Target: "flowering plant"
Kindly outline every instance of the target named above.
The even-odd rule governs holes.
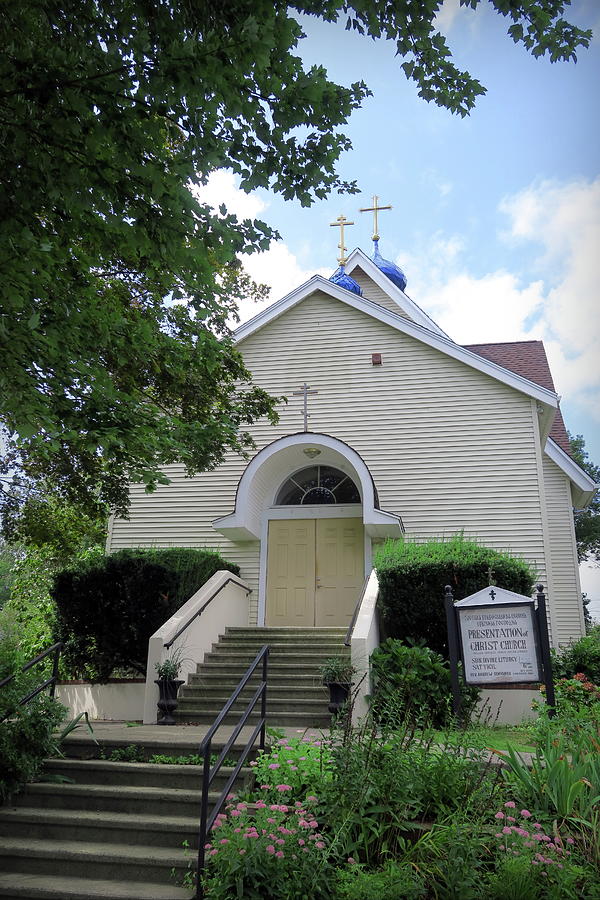
[[[298,801],[292,805],[285,802],[285,797],[289,792],[287,785],[281,785],[280,802],[268,804],[262,800],[250,805],[231,796],[225,812],[219,814],[211,832],[210,841],[205,845],[206,863],[205,893],[207,900],[231,900],[236,897],[245,900],[324,900],[331,897],[334,872],[327,855],[327,843],[314,816],[317,797],[309,797],[305,803]]]
[[[533,821],[533,814],[526,809],[519,810],[514,801],[507,801],[502,809],[495,813],[496,824],[499,830],[495,832],[500,859],[490,886],[489,898],[501,897],[505,900],[572,900],[588,895],[582,893],[582,881],[585,877],[585,870],[572,859],[572,851],[575,843],[572,837],[562,838],[556,828],[552,835],[548,834],[540,822]]]
[[[328,781],[332,779],[333,763],[330,751],[330,741],[326,740],[305,741],[297,738],[282,738],[267,752],[260,752],[258,758],[250,764],[254,769],[257,785],[267,792],[262,798],[274,799],[281,794],[281,787],[287,785],[289,789],[288,797],[301,800],[307,795],[318,790],[323,781]]]

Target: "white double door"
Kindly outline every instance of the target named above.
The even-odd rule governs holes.
[[[268,532],[266,626],[344,626],[349,624],[364,581],[364,533],[362,520],[358,518],[270,520]]]

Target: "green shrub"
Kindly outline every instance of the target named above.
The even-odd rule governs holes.
[[[522,560],[486,547],[457,535],[450,539],[417,543],[406,540],[388,541],[376,552],[374,563],[379,581],[379,595],[378,604],[385,636],[424,642],[431,649],[447,656],[447,635],[444,602],[444,585],[451,584],[455,600],[460,600],[492,584],[528,596],[532,593],[535,572]]]
[[[554,678],[572,678],[579,673],[587,675],[590,680],[596,684],[600,684],[600,625],[595,625],[589,633],[577,641],[558,651],[552,649],[552,660]]]
[[[408,646],[397,640],[390,638],[372,653],[371,660],[373,679],[373,695],[371,699],[371,707],[377,720],[393,724],[392,719],[397,716],[426,724],[436,728],[444,727],[452,718],[452,695],[449,663],[438,653],[424,646]],[[468,721],[479,696],[479,689],[464,684],[461,679],[462,717]]]
[[[256,760],[250,762],[255,778],[255,782],[261,793],[261,798],[269,802],[273,802],[281,798],[281,792],[277,788],[286,785],[290,790],[286,794],[287,800],[304,800],[307,795],[318,793],[323,782],[331,780],[333,761],[328,740],[302,740],[298,738],[282,738],[267,751],[260,751]]]
[[[66,709],[43,693],[22,707],[18,702],[46,676],[34,668],[25,673],[20,670],[26,661],[18,645],[18,629],[10,612],[4,609],[0,615],[0,681],[10,676],[15,676],[9,683],[0,688],[0,803],[25,783],[34,779],[40,770],[43,760],[56,750],[56,742],[52,733],[64,717]]]
[[[361,866],[355,865],[339,870],[337,887],[336,900],[385,900],[411,900],[422,897],[426,894],[426,889],[421,878],[409,864],[401,866],[391,860],[384,869],[374,872],[364,871]]]
[[[57,610],[57,639],[66,642],[65,654],[70,665],[83,676],[93,681],[106,682],[115,669],[134,670],[145,675],[148,641],[151,635],[216,572],[223,569],[239,574],[239,567],[226,561],[215,552],[185,548],[174,548],[161,550],[122,550],[101,560],[82,561],[56,575],[52,591]]]

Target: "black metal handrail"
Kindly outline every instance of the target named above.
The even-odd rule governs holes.
[[[202,615],[202,614],[212,601],[226,585],[233,581],[242,586],[236,577],[229,577],[217,588],[211,594],[201,608],[188,619],[179,629],[169,642],[164,643],[164,648],[169,649],[177,639],[189,626],[195,619]],[[252,593],[252,590],[244,586],[247,594]]]
[[[203,758],[203,774],[198,856],[196,897],[200,900],[204,897],[202,878],[205,866],[205,849],[206,839],[241,769],[254,745],[256,738],[260,734],[259,748],[264,750],[266,733],[266,698],[269,645],[264,645],[251,664],[205,736],[200,747],[200,754]],[[254,709],[259,699],[261,700],[261,716],[249,740],[242,751],[234,769],[210,812],[208,808],[208,799],[210,786],[219,772],[228,753]],[[223,749],[212,767],[210,763],[212,741],[216,732],[222,724],[227,714],[258,667],[262,663],[262,680],[253,695]]]
[[[16,707],[24,705],[50,686],[49,696],[53,699],[55,692],[55,688],[58,678],[58,674],[60,654],[64,646],[62,642],[57,642],[46,650],[24,665],[22,667],[19,672],[8,676],[0,681],[0,689],[15,679],[17,674],[21,674],[27,671],[50,655],[54,654],[52,675],[18,701],[15,707],[4,714],[0,722],[5,721],[12,713]]]

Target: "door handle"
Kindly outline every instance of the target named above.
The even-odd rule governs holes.
[[[320,588],[321,586],[321,581],[320,577],[317,576],[315,580],[315,584],[316,588]]]

